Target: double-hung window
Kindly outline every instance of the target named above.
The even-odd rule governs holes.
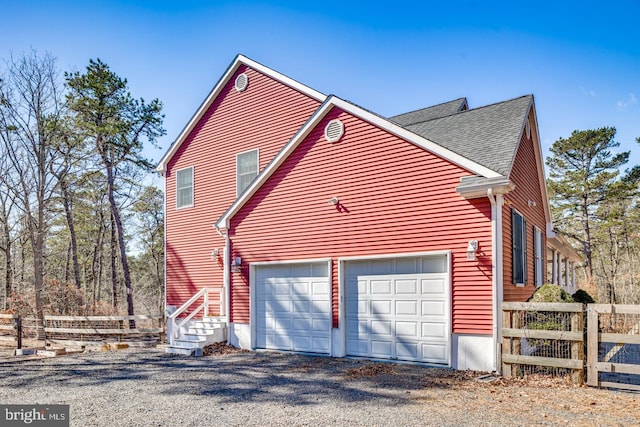
[[[258,168],[259,164],[258,157],[258,148],[244,153],[237,154],[236,159],[236,194],[239,195],[247,188],[258,174]]]
[[[193,206],[194,194],[194,167],[189,167],[176,171],[176,204],[177,208],[181,208]]]
[[[533,225],[534,242],[534,282],[536,287],[540,287],[542,285],[543,281],[543,238],[541,230]]]
[[[527,244],[526,221],[520,213],[513,209],[512,210],[512,261],[513,283],[517,286],[524,286],[527,282]]]

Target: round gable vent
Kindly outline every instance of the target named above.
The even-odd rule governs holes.
[[[235,81],[235,89],[240,92],[245,91],[248,85],[248,76],[244,73],[240,73],[237,77]]]
[[[330,121],[326,126],[324,131],[324,135],[326,140],[331,143],[337,142],[343,136],[344,132],[344,127],[343,123],[339,120],[335,119]]]

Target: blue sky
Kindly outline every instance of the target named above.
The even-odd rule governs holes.
[[[573,130],[615,125],[622,150],[633,150],[630,165],[640,164],[640,147],[634,140],[640,136],[640,0],[602,2],[582,1],[493,2],[477,1],[440,2],[418,1],[251,1],[25,1],[0,2],[0,60],[33,49],[55,55],[60,71],[83,70],[91,58],[101,58],[119,75],[128,79],[133,97],[158,98],[164,103],[166,136],[159,141],[161,149],[147,149],[147,156],[158,161],[238,52],[326,94],[334,94],[385,116],[389,116],[465,96],[472,108],[532,93],[535,97],[544,152],[558,137],[568,137]]]

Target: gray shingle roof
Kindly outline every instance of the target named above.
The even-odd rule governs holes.
[[[467,101],[464,97],[444,103],[409,112],[388,118],[389,120],[401,126],[405,127],[414,124],[424,122],[430,120],[447,116],[458,113],[467,107]]]
[[[406,129],[507,177],[509,177],[514,157],[533,97],[531,94],[522,97],[441,117],[429,119],[424,121],[403,125]],[[407,116],[406,114],[395,117]]]

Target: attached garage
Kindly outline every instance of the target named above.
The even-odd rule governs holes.
[[[331,288],[329,278],[329,261],[313,262],[262,264],[253,266],[253,282],[255,299],[253,312],[255,328],[255,344],[256,348],[329,354],[331,349],[331,329],[332,325],[331,308]]]
[[[451,344],[450,281],[449,254],[344,261],[345,310],[346,330],[346,355],[442,364],[449,365]]]

